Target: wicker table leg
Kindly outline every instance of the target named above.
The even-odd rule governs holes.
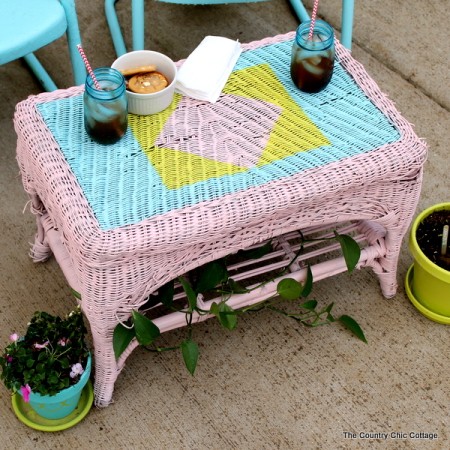
[[[384,237],[384,244],[386,249],[385,256],[379,258],[376,265],[372,266],[374,271],[378,277],[383,295],[387,298],[392,298],[396,293],[398,285],[397,280],[397,269],[402,243],[405,235],[409,227],[419,199],[423,173],[420,169],[416,174],[409,179],[397,181],[398,189],[396,198],[392,198],[389,212],[386,216],[376,221],[386,229],[386,233]]]
[[[31,247],[30,252],[30,256],[34,262],[43,262],[47,260],[52,255],[52,251],[49,244],[47,240],[46,231],[43,222],[42,218],[46,215],[46,211],[44,206],[39,198],[36,194],[32,194],[34,195],[30,195],[31,202],[30,211],[35,215],[36,219],[37,231],[35,237],[34,242]]]

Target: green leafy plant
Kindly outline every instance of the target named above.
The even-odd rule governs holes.
[[[25,336],[19,336],[16,332],[10,336],[11,343],[5,348],[0,357],[0,366],[2,370],[0,376],[6,387],[14,393],[20,390],[25,401],[28,401],[30,392],[38,393],[42,395],[53,395],[70,386],[77,383],[86,366],[89,351],[85,341],[86,329],[81,310],[78,306],[63,319],[44,312],[35,312],[30,321]]]
[[[265,309],[280,314],[308,327],[315,327],[336,322],[340,323],[359,339],[366,343],[366,338],[359,324],[351,316],[343,315],[336,318],[332,315],[333,304],[320,308],[316,299],[307,300],[312,291],[313,279],[311,268],[307,267],[306,281],[302,284],[293,278],[285,277],[278,282],[275,295],[256,304],[238,309],[234,309],[227,303],[234,294],[247,293],[260,287],[264,284],[288,273],[290,267],[296,260],[303,250],[304,241],[295,257],[279,273],[250,289],[241,285],[230,277],[225,258],[208,263],[192,273],[189,279],[185,277],[178,278],[187,298],[187,306],[178,309],[174,302],[174,280],[159,288],[157,296],[150,296],[146,306],[150,307],[160,304],[167,310],[180,312],[186,314],[187,336],[177,347],[158,347],[155,342],[160,335],[160,331],[153,321],[138,311],[133,311],[128,324],[119,324],[114,331],[114,350],[117,358],[121,355],[133,338],[148,350],[160,352],[168,350],[180,349],[187,369],[193,375],[198,362],[199,350],[197,343],[193,339],[193,329],[192,322],[194,313],[200,315],[211,314],[215,316],[223,327],[230,330],[236,329],[240,315]],[[332,238],[309,239],[308,242],[335,239],[339,243],[349,272],[353,271],[360,258],[360,249],[353,237],[335,232]],[[240,258],[260,258],[271,251],[271,242],[255,249],[239,252]],[[212,303],[209,310],[202,309],[198,300],[200,295],[204,296],[210,293],[220,295],[221,301]]]

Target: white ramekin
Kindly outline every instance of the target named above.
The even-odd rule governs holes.
[[[162,111],[168,107],[173,100],[175,88],[177,72],[177,68],[174,62],[167,56],[159,52],[147,50],[140,50],[127,53],[121,56],[114,61],[111,67],[120,70],[149,65],[155,65],[157,71],[163,74],[167,79],[169,83],[167,87],[158,92],[145,94],[131,92],[127,90],[128,108],[129,113],[144,115],[154,114]]]

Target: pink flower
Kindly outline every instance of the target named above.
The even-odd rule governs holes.
[[[11,363],[13,361],[13,357],[9,355],[6,355],[6,359],[7,363]]]
[[[62,346],[66,346],[69,340],[66,338],[61,338],[58,342],[59,345]]]
[[[35,343],[34,346],[35,349],[42,349],[46,347],[49,343],[49,341],[47,341],[42,344]]]
[[[71,378],[75,378],[76,376],[80,375],[85,371],[80,363],[75,363],[77,364],[72,365],[70,375]]]
[[[31,390],[30,386],[27,383],[26,385],[21,387],[20,390],[24,400],[27,404],[29,402],[29,398],[32,391]]]
[[[15,342],[19,339],[19,335],[16,333],[14,333],[9,336],[10,341]]]

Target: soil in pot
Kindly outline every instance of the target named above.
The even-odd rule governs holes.
[[[450,210],[439,210],[441,211],[436,211],[427,216],[417,227],[416,238],[417,243],[422,251],[432,262],[445,270],[450,271],[450,240],[447,245],[447,250],[445,255],[441,255],[441,249],[443,229],[444,225],[450,225]]]

